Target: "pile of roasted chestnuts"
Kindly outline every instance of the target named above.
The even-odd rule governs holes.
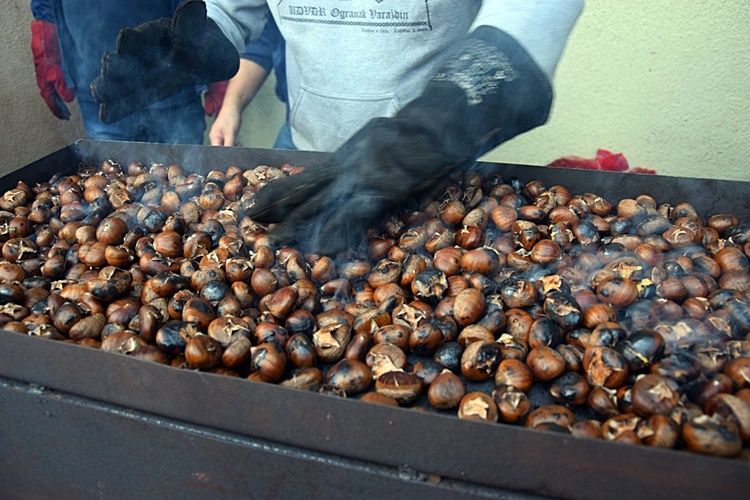
[[[273,248],[266,228],[245,215],[259,189],[278,178],[298,172],[302,167],[288,165],[226,168],[199,175],[176,165],[106,162],[32,186],[20,182],[0,198],[0,327],[4,330],[93,347],[147,361],[396,406],[419,406],[469,419],[512,424],[592,438],[686,450],[719,456],[746,457],[750,432],[750,225],[727,213],[700,217],[688,202],[667,206],[646,193],[631,199],[608,200],[591,193],[574,194],[561,185],[549,186],[470,171],[456,172],[407,209],[388,215],[367,233],[366,244],[338,255],[317,255],[292,247]]]

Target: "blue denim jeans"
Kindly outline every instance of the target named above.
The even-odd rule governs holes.
[[[151,142],[174,144],[203,144],[206,124],[201,98],[196,92],[190,89],[160,102],[111,124],[105,124],[98,118],[98,105],[88,93],[76,92],[76,96],[82,116],[84,128],[88,137],[95,140],[105,140]]]
[[[286,121],[280,130],[273,146],[274,149],[280,149],[295,150],[297,149],[293,143],[291,135],[291,130],[290,125],[288,121]]]

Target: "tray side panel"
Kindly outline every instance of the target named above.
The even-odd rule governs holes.
[[[91,349],[2,332],[0,346],[5,361],[0,365],[0,376],[66,392],[102,402],[239,435],[391,467],[407,466],[414,470],[483,486],[564,498],[600,498],[604,495],[622,498],[668,498],[675,495],[697,498],[733,498],[750,488],[750,463],[706,457],[690,453],[580,439],[505,425],[465,421],[449,416],[386,407],[288,389],[283,387],[203,373],[175,369]]]
[[[125,408],[102,404],[70,395],[10,382],[0,377],[0,418],[4,423],[0,430],[3,451],[0,455],[0,494],[4,499],[39,498],[175,498],[193,499],[258,498],[479,498],[503,494],[504,498],[520,500],[540,497],[503,492],[397,469],[289,447],[151,415]]]

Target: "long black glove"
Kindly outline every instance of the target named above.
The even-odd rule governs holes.
[[[239,70],[239,55],[232,43],[224,36],[220,29],[206,14],[204,1],[188,0],[177,7],[171,20],[164,18],[143,23],[135,28],[123,28],[118,34],[115,52],[104,52],[101,64],[101,75],[91,83],[92,96],[100,103],[99,116],[104,123],[112,123],[182,90],[195,86],[230,79]]]
[[[247,212],[251,218],[262,223],[278,223],[271,232],[272,240],[279,245],[296,241],[310,250],[326,254],[354,247],[362,242],[362,230],[386,210],[396,206],[426,190],[452,168],[477,157],[505,141],[546,122],[552,102],[552,90],[549,81],[529,55],[513,38],[494,28],[480,27],[463,41],[455,55],[430,82],[421,96],[407,105],[392,118],[374,118],[334,153],[330,162],[322,167],[309,168],[297,175],[270,183],[258,192],[255,205]]]

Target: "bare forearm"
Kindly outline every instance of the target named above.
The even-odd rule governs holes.
[[[255,96],[260,88],[267,78],[268,74],[261,66],[251,60],[241,59],[238,73],[229,80],[223,103],[220,111],[210,129],[209,138],[211,145],[228,146],[235,146],[237,135],[240,129],[243,111]]]
[[[244,58],[240,60],[240,65],[238,73],[229,81],[224,100],[223,107],[230,106],[239,111],[243,111],[255,96],[269,75],[261,66],[254,62]]]

